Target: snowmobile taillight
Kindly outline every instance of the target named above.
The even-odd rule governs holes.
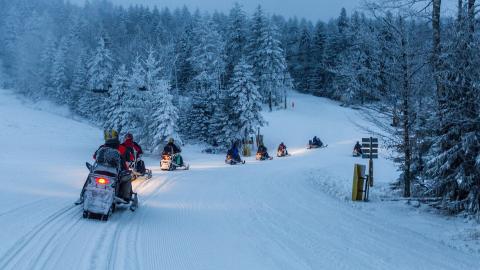
[[[109,184],[109,180],[105,178],[96,178],[95,180],[97,184],[100,184],[105,185]]]

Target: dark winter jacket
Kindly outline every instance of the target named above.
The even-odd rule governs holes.
[[[315,145],[322,146],[323,144],[320,139],[315,136],[312,141],[312,144]]]
[[[181,151],[181,150],[178,146],[173,143],[169,143],[164,147],[163,154],[171,154],[169,155],[180,153]]]
[[[257,153],[261,153],[262,154],[267,153],[267,149],[264,145],[260,145],[258,148]]]
[[[238,148],[235,146],[234,146],[228,150],[227,155],[231,155],[232,159],[237,160],[237,161],[241,160],[241,159]]]
[[[117,142],[109,142],[105,144],[100,146],[95,152],[92,158],[96,160],[97,154],[100,149],[104,147],[108,147],[114,149],[116,149],[120,154],[121,160],[122,160],[121,164],[122,170],[128,170],[128,166],[126,162],[127,160],[127,148]]]
[[[286,145],[282,143],[282,144],[279,145],[277,151],[278,153],[278,151],[282,151],[286,150]]]
[[[362,153],[362,149],[361,145],[357,142],[355,146],[354,147],[354,151],[355,151],[361,154]]]

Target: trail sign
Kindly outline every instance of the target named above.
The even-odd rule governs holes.
[[[378,146],[379,148],[378,138],[374,138],[370,137],[371,138],[362,138],[362,158],[367,159],[374,159],[378,158]]]

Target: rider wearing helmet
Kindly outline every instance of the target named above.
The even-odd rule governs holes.
[[[117,150],[120,156],[120,162],[119,166],[121,171],[128,171],[129,169],[127,163],[126,164],[127,158],[127,148],[121,144],[118,138],[118,132],[112,129],[111,131],[104,131],[104,135],[105,143],[98,148],[93,155],[93,159],[97,160],[97,154],[99,154],[103,148],[109,148]],[[84,200],[84,195],[85,189],[88,183],[88,176],[81,191],[80,197],[75,204],[82,204]],[[127,182],[122,189],[126,189],[131,188],[131,182]]]
[[[179,153],[181,153],[181,149],[174,143],[174,139],[173,138],[169,138],[168,142],[165,146],[162,155],[168,155],[172,156],[175,155],[177,156],[177,160],[174,162],[179,166],[183,166],[183,159]]]
[[[128,156],[133,158],[131,161],[136,158],[137,158],[144,153],[140,145],[134,141],[134,139],[133,135],[129,132],[124,137],[124,141],[122,144],[123,146],[127,148]]]
[[[286,145],[282,142],[281,143],[278,147],[277,152],[279,152],[283,154],[284,155],[288,155],[287,149]]]

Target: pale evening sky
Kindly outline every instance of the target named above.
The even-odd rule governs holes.
[[[357,9],[361,9],[362,0],[109,0],[116,4],[120,4],[125,6],[138,4],[141,5],[156,6],[160,8],[167,7],[172,9],[186,5],[192,11],[198,8],[201,12],[205,11],[212,12],[216,10],[227,14],[236,1],[243,6],[247,13],[252,14],[256,6],[261,5],[268,14],[278,14],[287,17],[292,17],[296,16],[300,18],[304,17],[314,22],[318,20],[328,21],[330,19],[338,16],[342,7],[346,7],[348,14]],[[441,2],[444,10],[454,10],[457,0],[445,0]],[[86,0],[70,0],[70,2],[77,3],[82,3]]]

